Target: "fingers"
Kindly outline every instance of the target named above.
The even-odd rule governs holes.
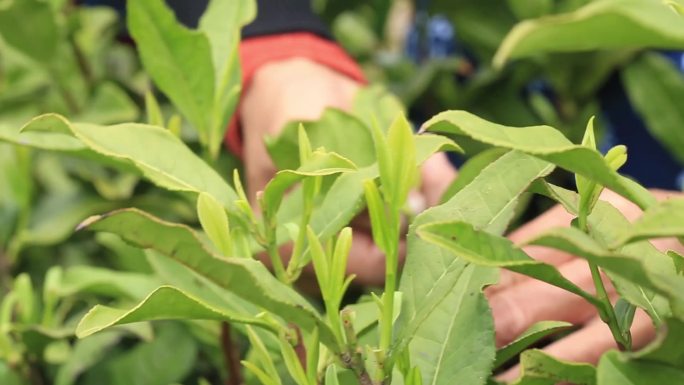
[[[546,353],[562,360],[574,362],[583,362],[596,364],[603,353],[608,350],[618,348],[607,325],[596,316],[583,328],[549,345],[543,349]],[[631,329],[634,349],[638,349],[644,346],[654,337],[655,331],[651,319],[642,310],[637,310]],[[519,375],[520,368],[515,366],[497,377],[501,380],[510,381],[516,379]]]
[[[250,199],[254,199],[255,193],[262,190],[276,171],[270,159],[263,141],[266,135],[275,135],[281,131],[285,124],[291,121],[313,120],[320,117],[325,108],[330,107],[348,109],[351,105],[354,95],[359,88],[359,84],[333,70],[309,60],[300,58],[295,58],[275,62],[265,65],[256,72],[242,99],[239,111],[242,127],[244,151],[244,159]]]
[[[512,341],[534,323],[543,320],[556,320],[570,322],[576,324],[582,324],[595,315],[595,309],[581,297],[556,287],[540,281],[530,279],[521,282],[502,291],[492,293],[488,292],[490,305],[494,314],[497,347]],[[581,288],[590,293],[594,293],[594,284],[586,261],[579,259],[575,259],[559,267],[561,274]],[[612,293],[614,289],[611,285],[607,285],[607,290]]]
[[[420,191],[423,195],[428,207],[436,205],[440,202],[441,197],[450,185],[457,175],[456,169],[449,161],[445,153],[435,153],[421,165],[421,184]]]

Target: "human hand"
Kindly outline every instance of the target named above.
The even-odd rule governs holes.
[[[503,271],[499,285],[488,288],[486,292],[494,315],[497,346],[508,344],[534,323],[543,320],[555,320],[569,322],[579,326],[578,330],[544,348],[545,352],[560,359],[577,362],[596,363],[604,351],[617,347],[608,328],[599,318],[594,307],[578,296],[545,283],[507,271]],[[536,246],[527,246],[522,248],[533,258],[556,266],[563,275],[588,292],[595,293],[593,281],[586,261],[568,254],[548,248]],[[559,206],[553,208],[509,235],[510,239],[517,243],[531,238],[549,227],[568,226],[573,217]],[[642,311],[637,311],[631,330],[634,348],[638,349],[653,339],[655,330],[649,317]],[[641,210],[632,203],[610,191],[605,191],[601,199],[610,203],[623,213],[632,222],[641,214]],[[651,242],[660,250],[677,249],[681,250],[683,246],[673,239],[661,239]],[[520,369],[516,366],[502,374],[499,379],[509,381],[517,378]],[[672,192],[656,190],[652,193],[661,201],[677,194]],[[617,294],[613,286],[604,278],[609,295],[615,300]]]
[[[305,58],[294,58],[266,64],[256,72],[250,85],[243,97],[240,113],[243,130],[244,159],[248,193],[252,200],[258,191],[262,191],[276,171],[264,144],[264,137],[277,135],[287,122],[318,119],[326,108],[331,107],[346,110],[351,108],[354,97],[362,85],[333,70]],[[348,273],[356,275],[355,284],[377,286],[383,284],[385,259],[383,253],[374,245],[368,224],[358,220],[353,223],[353,241],[347,268]],[[423,206],[437,204],[442,194],[455,177],[456,172],[443,154],[437,154],[426,161],[421,168],[421,185],[411,198],[418,210]],[[283,249],[283,255],[288,255],[287,249]]]

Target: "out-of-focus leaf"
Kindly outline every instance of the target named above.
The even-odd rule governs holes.
[[[684,131],[680,129],[684,123],[684,113],[675,102],[684,97],[684,79],[678,68],[674,67],[666,58],[659,54],[653,53],[644,53],[621,72],[623,84],[632,104],[644,120],[649,131],[670,153],[674,157],[684,164]]]
[[[516,127],[508,127],[490,122],[464,111],[446,111],[435,116],[423,125],[423,129],[432,131],[464,136],[492,146],[518,150],[555,164],[560,167],[581,175],[610,189],[645,208],[655,203],[655,198],[639,186],[628,182],[608,165],[602,155],[598,151],[582,146],[573,144],[557,130],[548,126]]]
[[[383,130],[387,129],[397,116],[405,112],[405,109],[400,100],[393,94],[379,85],[371,85],[360,89],[354,97],[352,109],[352,114],[363,122],[368,127],[372,127],[375,123]]]
[[[355,117],[343,111],[329,108],[324,111],[320,119],[314,121],[302,123],[313,149],[324,147],[326,151],[337,153],[354,162],[358,167],[370,166],[375,160],[373,148],[373,141],[369,129]],[[270,155],[276,165],[280,169],[295,169],[299,168],[298,147],[298,129],[299,123],[290,123],[284,127],[283,131],[276,137],[267,139],[267,146]]]
[[[64,364],[60,366],[56,374],[55,385],[74,385],[80,375],[106,356],[112,347],[119,342],[122,337],[121,333],[116,331],[110,331],[105,333],[101,333],[96,336],[82,340],[76,342],[69,358]]]
[[[0,35],[7,43],[40,63],[48,64],[53,60],[59,43],[60,33],[55,14],[52,8],[47,2],[36,0],[11,0],[0,3]]]
[[[77,118],[77,120],[97,124],[108,124],[119,123],[138,120],[139,110],[137,106],[124,90],[112,83],[104,83],[98,87],[82,113]]]
[[[154,339],[148,343],[142,343],[127,351],[116,354],[110,354],[107,360],[96,366],[82,377],[78,382],[87,385],[165,385],[184,382],[185,377],[191,372],[197,359],[198,349],[197,343],[190,334],[181,324],[169,322],[159,326]]]
[[[195,127],[204,143],[208,143],[211,112],[215,93],[215,78],[209,40],[204,33],[188,29],[177,22],[173,13],[162,0],[128,0],[127,5],[127,24],[133,38],[136,42],[143,65],[156,84]]]
[[[531,326],[516,339],[516,340],[501,348],[497,351],[496,360],[494,364],[495,368],[499,367],[528,347],[538,341],[550,335],[569,328],[573,326],[572,324],[566,322],[556,321],[540,321]]]
[[[205,33],[210,43],[214,71],[215,87],[215,93],[208,135],[208,144],[211,155],[217,156],[223,142],[224,134],[231,116],[234,112],[241,88],[241,71],[238,59],[238,47],[241,27],[256,16],[256,5],[254,0],[233,1],[229,0],[211,0],[199,23],[199,29]]]
[[[585,6],[571,13],[549,16],[534,20],[523,21],[512,29],[501,44],[494,58],[495,65],[501,66],[508,60],[545,52],[570,52],[600,49],[631,48],[642,48],[646,47],[675,49],[684,47],[684,24],[681,17],[660,1],[624,0],[602,0],[591,2]]]
[[[578,385],[592,385],[596,384],[596,370],[593,366],[588,364],[563,361],[557,359],[547,354],[540,350],[526,350],[521,355],[521,377],[512,384],[517,385],[553,385],[564,382],[568,382]]]
[[[664,364],[677,368],[684,368],[684,348],[681,343],[684,333],[684,322],[676,319],[667,319],[663,327],[659,330],[655,340],[638,352],[634,354],[634,357],[642,360]]]
[[[64,270],[59,284],[56,288],[56,293],[63,297],[69,297],[78,293],[82,293],[86,292],[116,298],[123,296],[134,300],[138,300],[144,297],[159,285],[159,280],[154,276],[136,273],[130,273],[114,271],[109,269],[87,266],[74,266]]]
[[[602,356],[597,367],[597,385],[611,385],[615,384],[626,385],[652,385],[684,383],[684,369],[681,367],[668,366],[660,363],[643,360],[630,360],[619,352],[615,351],[609,351]]]
[[[32,213],[28,228],[20,234],[23,244],[40,245],[49,245],[57,243],[69,237],[77,225],[88,216],[112,210],[120,206],[115,202],[109,202],[93,196],[87,196],[79,193],[63,195],[49,195],[39,202]]]
[[[334,338],[329,328],[308,301],[291,288],[278,281],[259,261],[242,258],[222,258],[214,255],[206,249],[191,229],[185,226],[162,221],[148,214],[132,209],[128,209],[90,218],[81,225],[92,230],[111,232],[120,236],[129,243],[142,247],[153,249],[174,259],[218,285],[255,304],[265,308],[289,322],[293,322],[305,330],[310,330],[319,327],[322,342],[335,349]]]

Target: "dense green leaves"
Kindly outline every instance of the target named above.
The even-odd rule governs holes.
[[[657,47],[676,49],[684,46],[684,24],[681,16],[672,11],[668,6],[658,1],[628,0],[602,0],[592,2],[574,12],[546,17],[522,22],[514,27],[501,44],[494,58],[494,64],[501,66],[508,60],[546,52],[584,51],[596,49]]]
[[[241,258],[223,258],[215,256],[205,248],[190,229],[184,226],[165,222],[137,210],[122,210],[101,216],[91,218],[82,225],[92,230],[105,231],[115,233],[128,242],[140,247],[153,249],[179,262],[218,285],[261,307],[266,308],[289,322],[293,322],[306,330],[312,330],[315,326],[320,329],[321,341],[334,349],[335,343],[330,330],[308,302],[291,288],[278,281],[259,261]]]
[[[652,196],[644,193],[643,189],[628,182],[614,171],[597,151],[589,148],[573,144],[558,131],[548,126],[537,126],[520,128],[504,126],[490,122],[464,111],[448,111],[436,115],[422,126],[426,130],[464,136],[489,145],[518,150],[555,164],[563,168],[581,175],[606,187],[633,201],[643,208],[647,207],[656,202]]]

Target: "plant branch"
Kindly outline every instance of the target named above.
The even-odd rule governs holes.
[[[242,377],[239,352],[235,344],[232,339],[230,323],[226,322],[221,322],[221,346],[224,356],[226,369],[228,373],[228,376],[225,383],[227,385],[242,385],[244,381]]]

